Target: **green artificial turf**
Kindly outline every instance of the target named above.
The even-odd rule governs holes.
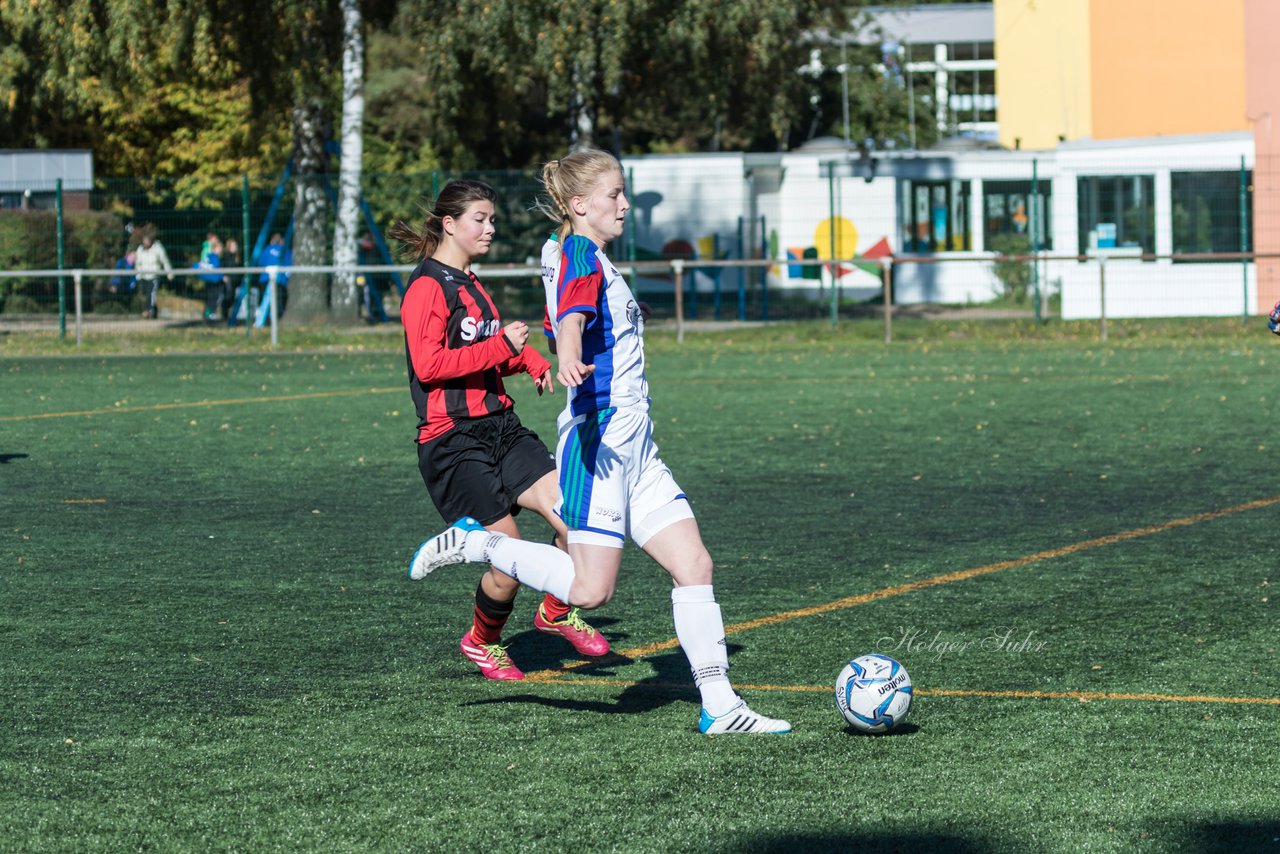
[[[566,643],[532,631],[536,595],[522,592],[505,636],[515,661],[539,680],[490,684],[458,652],[479,568],[451,567],[415,584],[404,573],[414,546],[441,527],[417,472],[403,354],[394,336],[365,337],[357,348],[306,340],[290,351],[142,353],[151,345],[125,342],[96,355],[8,355],[0,364],[0,843],[3,851],[190,850],[985,851],[1278,850],[1280,635],[1274,601],[1280,520],[1276,372],[1280,342],[1256,328],[1193,322],[1111,327],[1116,340],[1100,343],[1087,327],[1039,337],[960,324],[884,346],[866,326],[747,329],[648,342],[657,443],[695,508],[713,556],[736,682],[758,710],[793,721],[790,736],[705,738],[696,732],[697,696],[673,634],[667,576],[631,547],[615,601],[590,616],[620,654],[582,668]],[[858,736],[837,718],[830,686],[848,658],[877,650],[903,661],[919,691],[907,725],[887,737]],[[513,378],[519,414],[551,444],[562,392],[547,400]],[[520,517],[531,536],[546,537],[545,524]]]

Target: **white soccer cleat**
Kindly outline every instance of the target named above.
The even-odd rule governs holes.
[[[789,722],[784,720],[768,718],[752,711],[741,699],[735,707],[721,716],[713,717],[704,708],[701,713],[698,730],[705,735],[734,734],[778,734],[789,733],[792,728]]]
[[[442,533],[422,543],[412,557],[409,567],[409,577],[414,580],[419,580],[442,566],[467,562],[464,550],[467,535],[473,531],[485,531],[484,527],[473,518],[463,517],[454,523]]]

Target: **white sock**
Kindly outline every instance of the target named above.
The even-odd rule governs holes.
[[[671,595],[676,634],[690,664],[695,683],[700,692],[703,706],[711,716],[721,716],[740,702],[727,676],[728,664],[727,647],[721,611],[714,598],[713,587],[709,585],[695,585],[674,588]]]
[[[565,602],[569,602],[569,591],[575,576],[573,561],[567,553],[551,545],[535,543],[494,532],[474,531],[466,535],[463,550],[468,562],[487,563],[520,583],[544,593],[549,593]]]

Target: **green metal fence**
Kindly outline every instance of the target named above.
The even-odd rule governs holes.
[[[1089,315],[1096,274],[1084,267],[1103,256],[1139,259],[1108,272],[1109,308],[1118,316],[1147,314],[1251,314],[1269,289],[1244,253],[1275,252],[1280,240],[1274,188],[1255,199],[1255,184],[1271,188],[1280,182],[1280,162],[1189,158],[1155,164],[1139,160],[1070,162],[1066,155],[995,155],[967,160],[915,152],[868,162],[855,156],[831,155],[808,166],[790,165],[760,183],[758,165],[721,159],[638,160],[627,169],[633,208],[624,237],[609,253],[618,263],[681,259],[686,263],[681,309],[689,319],[768,320],[859,316],[882,302],[881,260],[893,257],[893,300],[900,305],[1001,303],[1042,320],[1063,311]],[[128,257],[144,230],[156,234],[181,275],[161,284],[170,318],[198,318],[206,283],[191,273],[210,234],[223,241],[222,267],[258,267],[259,252],[272,233],[290,234],[297,180],[287,172],[276,176],[233,176],[196,185],[182,179],[99,178],[90,192],[24,194],[21,187],[0,186],[0,271],[95,270],[83,283],[83,312],[100,319],[141,315],[144,299],[128,269],[108,274]],[[454,177],[480,177],[498,190],[498,232],[485,265],[536,265],[540,245],[553,226],[535,207],[540,185],[533,170],[364,174],[359,264],[383,266],[365,279],[393,308],[408,261],[382,237],[396,221],[416,222],[444,184]],[[0,321],[28,315],[60,315],[68,312],[66,276],[0,277]],[[533,316],[542,298],[535,275],[496,279],[504,310]],[[672,273],[642,275],[634,285],[662,318],[675,312]],[[324,177],[332,202],[337,177]],[[707,262],[758,262],[718,268]],[[1211,286],[1209,301],[1191,291]],[[249,276],[229,276],[233,288]],[[325,227],[332,233],[333,203]]]

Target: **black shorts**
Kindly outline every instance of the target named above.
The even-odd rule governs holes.
[[[523,426],[512,409],[497,414],[460,422],[449,432],[418,446],[419,468],[433,502],[447,524],[468,515],[487,526],[507,515],[518,513],[517,498],[548,473],[556,471],[554,457],[535,433]]]

